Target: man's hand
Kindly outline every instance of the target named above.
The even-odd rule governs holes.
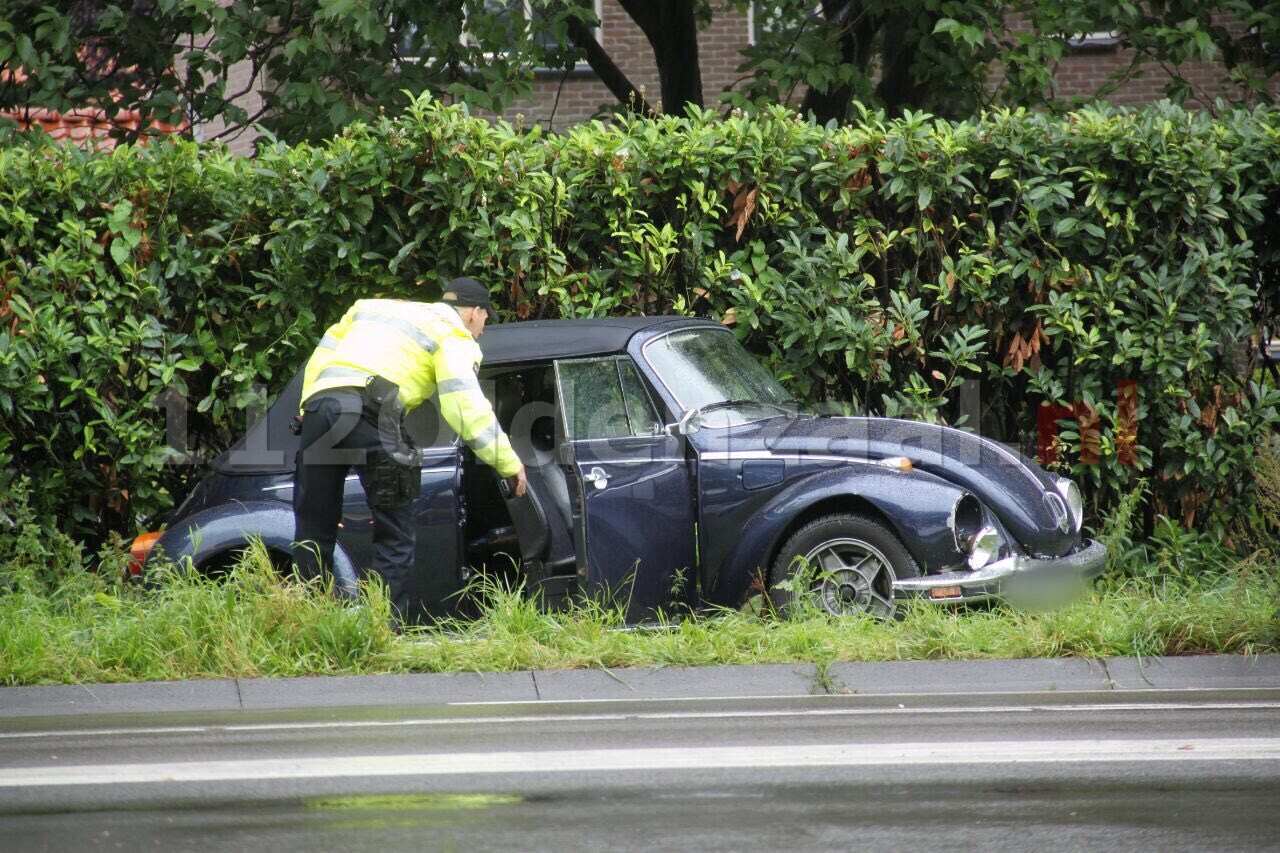
[[[516,497],[522,497],[526,494],[527,488],[527,482],[525,469],[523,464],[517,474],[508,477],[507,480],[513,490]]]

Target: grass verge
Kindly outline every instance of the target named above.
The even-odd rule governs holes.
[[[360,604],[343,604],[320,590],[279,580],[263,554],[239,565],[228,583],[177,574],[149,592],[106,582],[91,573],[74,573],[51,591],[19,581],[0,597],[0,684],[13,685],[319,675],[623,667],[643,667],[939,659],[1143,656],[1225,653],[1255,654],[1280,653],[1280,581],[1264,554],[1211,574],[1102,578],[1069,604],[1046,611],[1008,608],[956,610],[925,604],[906,606],[900,622],[831,618],[804,608],[786,620],[745,612],[699,615],[652,628],[624,630],[617,610],[588,604],[560,614],[544,613],[517,592],[497,585],[480,590],[483,613],[475,620],[453,621],[396,636],[388,627],[386,600],[376,588],[367,589]]]

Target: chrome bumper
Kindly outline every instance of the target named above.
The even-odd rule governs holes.
[[[1106,546],[1095,540],[1089,540],[1080,550],[1059,558],[1039,558],[1017,555],[1003,559],[977,570],[960,570],[895,581],[894,594],[896,599],[922,599],[940,601],[977,601],[993,599],[1036,600],[1052,597],[1070,587],[1074,588],[1103,572],[1106,566]]]

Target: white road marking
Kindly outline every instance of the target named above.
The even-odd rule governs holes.
[[[51,738],[59,739],[130,735],[204,734],[222,732],[278,732],[311,730],[364,729],[440,726],[470,727],[488,725],[518,725],[629,720],[674,720],[877,716],[881,715],[956,716],[1041,713],[1060,711],[1074,713],[1189,711],[1280,710],[1280,702],[1253,702],[1156,703],[1040,704],[1013,706],[937,707],[906,707],[902,705],[866,708],[768,709],[729,711],[661,711],[651,712],[627,711],[567,714],[523,714],[464,717],[413,718],[392,720],[344,720],[125,727],[42,730],[0,732],[0,741]]]
[[[239,780],[303,780],[360,777],[433,776],[472,774],[697,770],[713,768],[763,769],[813,767],[855,767],[954,764],[1209,761],[1280,761],[1280,738],[1203,739],[1165,739],[941,743],[860,744],[841,743],[812,745],[523,751],[344,756],[292,759],[256,759],[4,768],[0,771],[0,788],[39,786],[106,785],[172,782],[202,783]]]

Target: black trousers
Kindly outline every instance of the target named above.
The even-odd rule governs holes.
[[[357,389],[321,392],[306,402],[302,424],[301,445],[295,460],[294,512],[295,518],[294,568],[302,578],[316,578],[332,566],[337,533],[342,518],[346,476],[353,467],[358,471],[367,494],[373,494],[368,472],[380,454],[385,456],[394,446],[395,436],[380,435],[378,422],[362,412],[362,399]],[[414,559],[415,543],[412,502],[398,509],[371,508],[373,526],[373,570],[384,581],[396,618],[403,621],[408,609],[408,581]]]

